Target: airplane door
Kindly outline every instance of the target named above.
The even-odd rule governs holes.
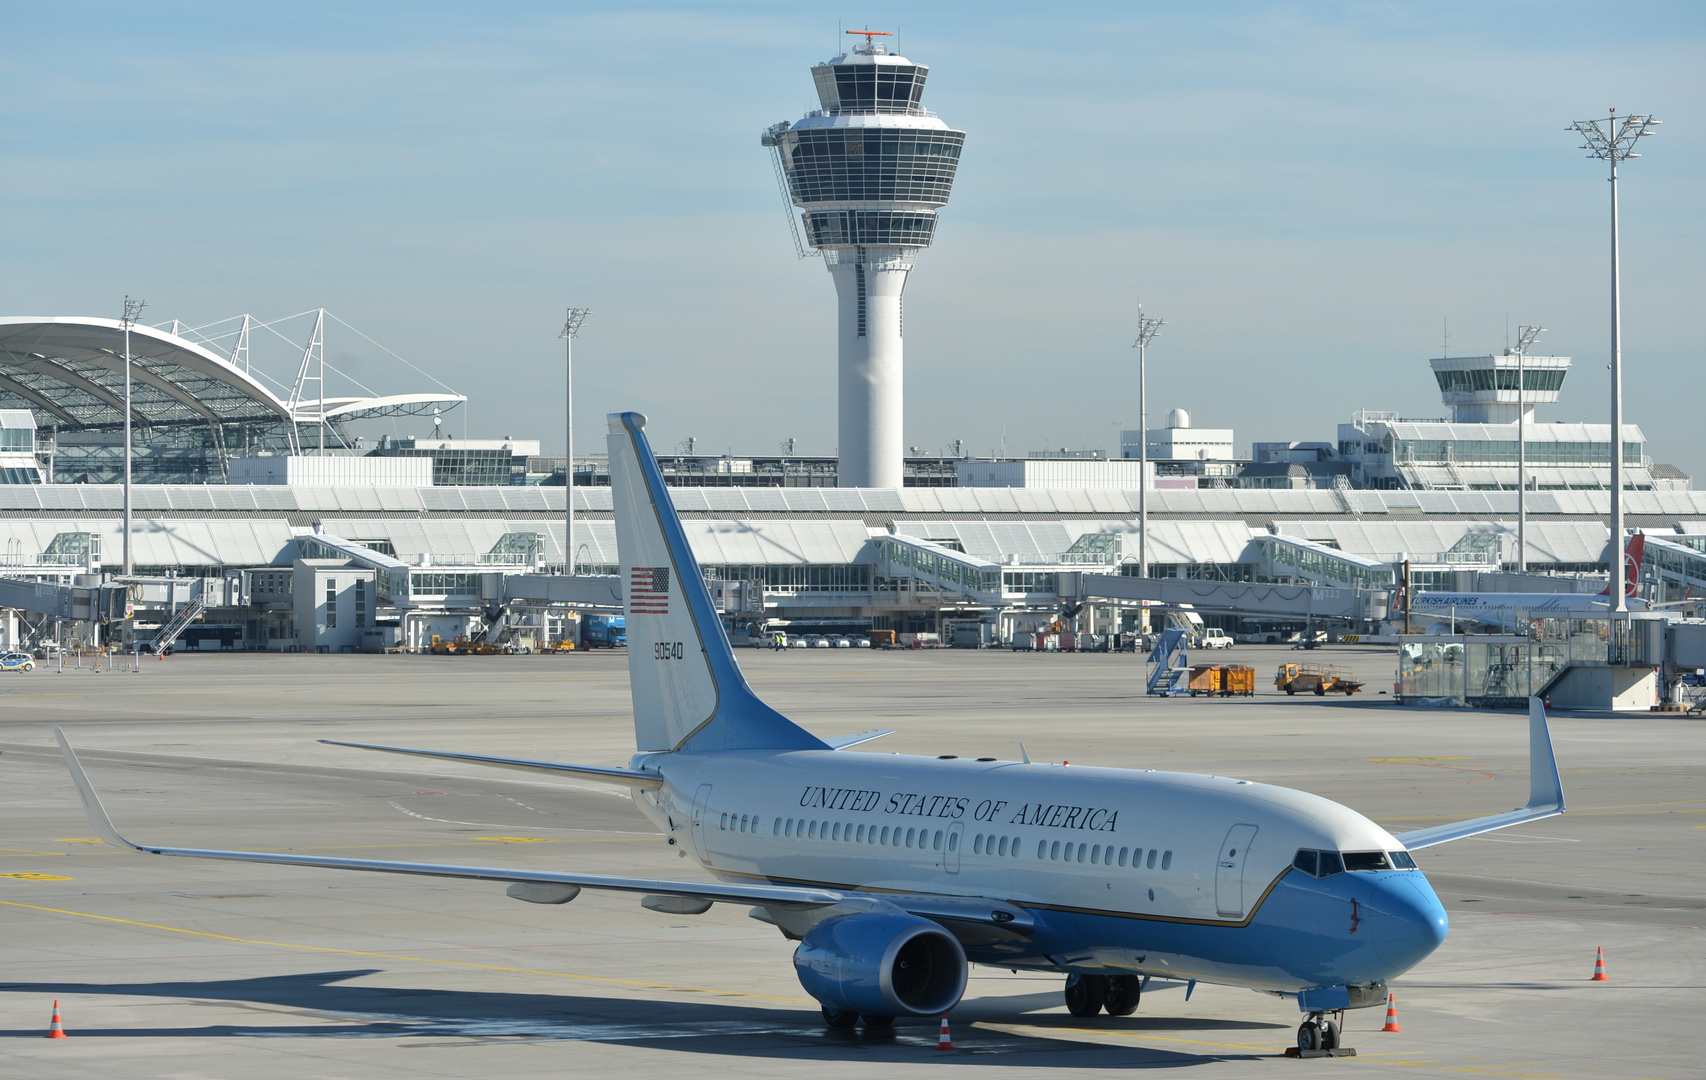
[[[1256,825],[1236,824],[1230,829],[1220,849],[1216,862],[1216,911],[1223,916],[1241,917],[1245,912],[1243,893],[1243,871],[1249,846],[1258,830]]]
[[[708,837],[703,829],[713,785],[709,784],[701,784],[696,791],[692,808],[692,841],[696,851],[702,859],[708,854]]]
[[[946,871],[951,874],[957,874],[960,867],[960,848],[963,844],[964,822],[954,822],[947,831],[946,846],[943,855],[943,864]]]

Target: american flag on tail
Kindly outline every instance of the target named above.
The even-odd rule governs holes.
[[[631,572],[627,607],[630,614],[652,614],[667,615],[669,611],[669,593],[670,569],[666,567],[651,568],[635,567]]]

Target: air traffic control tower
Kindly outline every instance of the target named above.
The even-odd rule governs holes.
[[[839,299],[838,484],[845,487],[901,488],[904,468],[902,291],[918,250],[931,245],[939,208],[948,201],[964,138],[919,104],[929,69],[892,53],[874,39],[886,32],[855,31],[865,42],[811,69],[822,108],[793,123],[777,123],[762,134],[762,145],[773,148],[788,197],[801,211],[805,245],[822,255],[835,283]]]

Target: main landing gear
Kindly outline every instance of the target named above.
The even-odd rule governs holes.
[[[862,1019],[867,1030],[871,1032],[886,1031],[892,1028],[895,1021],[893,1016],[870,1014],[860,1014],[851,1010],[838,1009],[824,1004],[821,1011],[826,1024],[831,1029],[851,1029]]]
[[[1072,1015],[1086,1018],[1094,1016],[1104,1009],[1109,1015],[1120,1016],[1131,1015],[1137,1008],[1141,997],[1142,981],[1136,975],[1121,975],[1109,976],[1090,974],[1074,974],[1068,977],[1064,992],[1066,1005]]]

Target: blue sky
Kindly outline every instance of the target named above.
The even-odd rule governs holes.
[[[1477,4],[873,4],[855,9],[818,4],[438,4],[146,5],[0,2],[0,146],[0,309],[9,314],[117,314],[124,293],[148,298],[148,318],[197,324],[247,311],[267,320],[322,305],[473,400],[452,430],[562,441],[562,309],[570,303],[596,309],[577,346],[577,427],[594,450],[605,411],[641,408],[663,448],[695,435],[702,451],[769,452],[791,435],[805,454],[834,452],[834,291],[820,264],[796,259],[759,130],[814,106],[808,68],[834,52],[837,24],[900,29],[900,51],[933,68],[925,104],[968,135],[954,197],[907,287],[907,441],[927,450],[1109,446],[1137,417],[1134,337],[1137,303],[1169,320],[1150,355],[1150,417],[1182,405],[1201,426],[1236,427],[1238,441],[1326,438],[1359,407],[1435,417],[1443,412],[1424,360],[1438,354],[1447,317],[1453,355],[1500,350],[1508,321],[1549,326],[1538,349],[1576,357],[1556,418],[1604,420],[1608,344],[1607,185],[1566,125],[1610,108],[1656,113],[1666,123],[1623,174],[1626,406],[1656,455],[1706,480],[1697,387],[1703,358],[1695,306],[1706,287],[1701,120],[1706,100],[1705,18],[1699,5]],[[379,392],[430,389],[429,382],[335,326],[328,361]],[[256,358],[281,380],[295,372],[288,345],[256,341]]]

